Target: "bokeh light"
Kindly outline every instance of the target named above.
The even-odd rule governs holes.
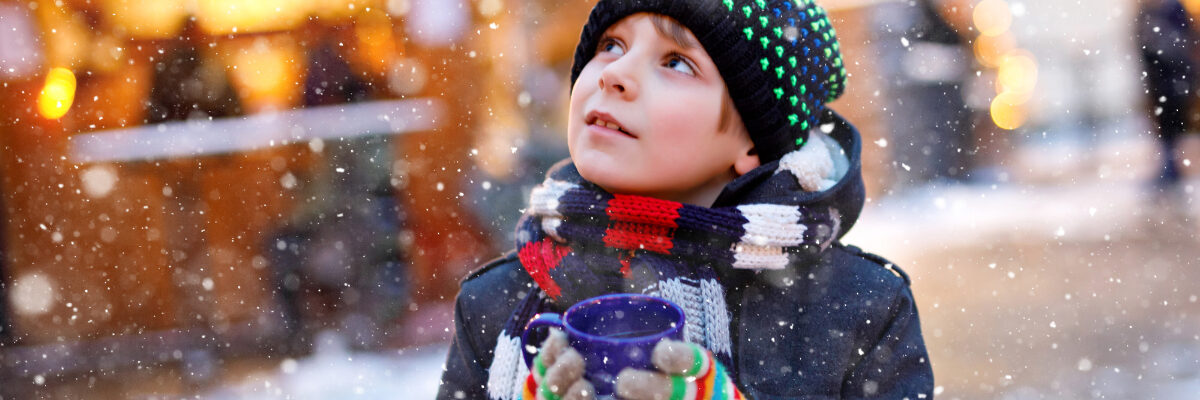
[[[42,38],[47,65],[74,68],[78,68],[84,65],[91,45],[92,35],[84,13],[72,11],[62,7],[37,7],[38,20],[46,32]],[[5,32],[2,40],[7,39],[9,32]]]
[[[174,37],[182,27],[187,18],[188,6],[181,0],[108,0],[101,3],[101,7],[115,25],[134,38],[145,39],[165,39]]]
[[[357,19],[355,29],[355,37],[359,51],[353,53],[359,66],[370,71],[372,75],[383,76],[388,73],[397,55],[397,45],[392,27],[392,22],[387,14],[381,10],[374,10],[361,14]]]
[[[989,36],[993,36],[1000,35],[1008,31],[1012,23],[1012,13],[1007,2],[1000,0],[983,0],[975,6],[973,13],[973,20],[976,27],[982,35]]]
[[[355,16],[361,12],[370,10],[373,4],[377,4],[377,1],[367,0],[307,0],[311,2],[310,8],[313,15],[326,20],[340,20]],[[283,1],[289,4],[295,0]]]
[[[255,0],[197,0],[195,8],[195,16],[201,28],[211,34],[225,34],[276,31],[292,28],[304,21],[312,7],[309,1]]]
[[[1011,93],[1025,100],[1030,98],[1037,83],[1038,75],[1038,65],[1032,54],[1025,50],[1015,50],[1006,55],[998,67],[996,90],[1001,93]]]
[[[997,68],[1004,59],[1004,57],[1017,47],[1017,43],[1013,35],[1009,31],[1002,34],[993,36],[980,36],[976,38],[973,45],[973,49],[977,60],[984,66],[988,68]]]
[[[103,198],[109,195],[115,187],[119,179],[116,169],[110,165],[102,164],[90,167],[83,171],[81,175],[81,180],[84,191],[91,198],[96,199]]]
[[[994,123],[999,127],[1006,130],[1014,130],[1021,127],[1026,121],[1028,117],[1026,107],[1026,102],[1020,95],[1009,92],[1004,92],[997,95],[993,100],[990,107],[990,113]]]
[[[37,104],[40,115],[49,119],[58,119],[64,116],[69,110],[74,100],[76,89],[76,79],[71,70],[59,67],[51,70],[47,75],[44,87],[38,98]]]
[[[10,297],[14,311],[20,315],[33,316],[41,315],[50,311],[56,302],[57,293],[55,281],[45,274],[34,271],[17,277],[13,282]]]
[[[1182,0],[1181,2],[1185,8],[1190,14],[1194,15],[1200,13],[1200,0]]]
[[[303,64],[296,60],[302,60],[301,50],[293,38],[285,35],[276,35],[243,38],[224,42],[216,46],[222,57],[225,64],[231,66],[228,70],[231,79],[245,107],[250,110],[278,109],[300,95],[300,82],[303,82]]]

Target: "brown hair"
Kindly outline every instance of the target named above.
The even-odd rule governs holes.
[[[701,47],[699,43],[694,39],[687,28],[675,20],[667,16],[659,14],[650,14],[651,21],[658,32],[662,35],[671,39],[678,45],[685,48],[692,48]],[[719,130],[725,130],[729,129],[733,122],[736,114],[736,109],[731,97],[728,92],[728,87],[726,86],[719,117]]]

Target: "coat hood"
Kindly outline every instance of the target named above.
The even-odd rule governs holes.
[[[838,172],[822,190],[807,191],[802,187],[800,177],[805,171],[794,171],[794,166],[780,166],[787,163],[788,157],[766,163],[728,184],[712,207],[732,206],[754,202],[800,205],[815,209],[830,209],[840,216],[840,222],[835,237],[840,239],[849,231],[860,215],[865,201],[865,189],[861,168],[861,137],[856,128],[836,112],[826,109],[817,128],[824,133],[838,146],[829,146],[844,155],[844,165],[838,168]],[[805,149],[820,143],[813,141]]]

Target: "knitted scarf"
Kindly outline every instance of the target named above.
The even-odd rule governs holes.
[[[736,270],[779,270],[789,266],[789,256],[818,253],[840,236],[841,214],[829,205],[787,204],[803,196],[768,196],[772,202],[749,202],[729,207],[708,208],[652,198],[608,193],[582,178],[572,164],[564,163],[553,168],[545,181],[530,192],[530,203],[517,227],[518,259],[537,285],[523,298],[499,336],[489,372],[488,395],[497,400],[519,400],[528,370],[523,362],[520,336],[526,322],[544,310],[559,312],[584,299],[603,294],[619,292],[651,294],[674,302],[685,310],[684,339],[708,348],[730,371],[736,382],[737,372],[732,360],[729,310],[725,301],[726,286]],[[833,162],[825,147],[810,145],[784,156],[771,176],[759,183],[815,191],[826,189],[836,183]]]

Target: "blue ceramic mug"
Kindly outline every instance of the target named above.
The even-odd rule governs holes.
[[[585,363],[585,376],[595,387],[598,396],[612,395],[616,375],[626,367],[654,370],[650,355],[655,345],[663,339],[682,340],[685,319],[684,312],[679,306],[667,300],[652,296],[636,294],[614,294],[590,298],[574,305],[561,315],[554,313],[537,314],[525,327],[521,340],[526,365],[531,367],[537,343],[530,343],[531,333],[546,327],[557,327],[566,333],[569,345],[583,356]]]

